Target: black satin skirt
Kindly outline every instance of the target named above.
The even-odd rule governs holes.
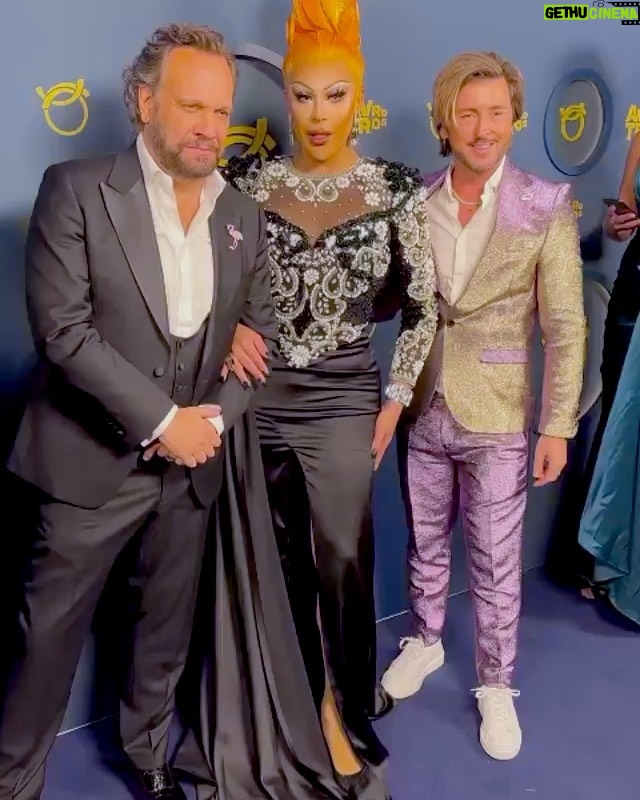
[[[212,529],[203,573],[191,654],[178,697],[179,716],[186,732],[177,751],[175,767],[198,787],[198,800],[249,800],[304,800],[345,797],[337,782],[321,728],[319,711],[326,680],[331,688],[346,731],[369,776],[356,795],[362,800],[385,800],[387,751],[377,737],[368,716],[374,710],[376,686],[373,534],[371,521],[372,437],[380,399],[379,372],[367,343],[360,342],[307,369],[293,370],[280,363],[270,364],[271,380],[256,395],[256,408],[227,433],[224,486],[212,518]]]

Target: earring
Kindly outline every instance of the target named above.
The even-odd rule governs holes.
[[[294,131],[291,117],[289,115],[289,136],[292,147],[296,143]]]
[[[357,144],[358,138],[359,129],[358,124],[358,117],[356,116],[353,123],[352,129],[350,135],[350,143],[353,145]]]

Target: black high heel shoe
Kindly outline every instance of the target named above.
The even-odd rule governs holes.
[[[368,784],[370,778],[368,765],[366,765],[357,773],[346,775],[335,772],[335,777],[339,787],[344,793],[347,800],[357,800],[360,793]]]
[[[367,715],[371,721],[376,721],[381,719],[391,712],[397,706],[397,701],[387,693],[385,689],[380,686],[376,687],[375,702],[375,708]]]
[[[366,764],[360,772],[350,775],[345,775],[334,773],[339,787],[344,793],[347,800],[358,800],[359,795],[366,787],[370,780],[369,768]],[[393,800],[390,796],[385,800]]]

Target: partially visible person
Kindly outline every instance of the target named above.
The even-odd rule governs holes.
[[[442,639],[449,588],[452,528],[460,511],[469,557],[470,583],[476,626],[476,667],[479,685],[475,692],[481,717],[480,743],[489,756],[501,760],[514,758],[521,749],[522,735],[513,700],[519,693],[513,686],[521,602],[522,532],[529,485],[529,449],[532,420],[532,342],[538,321],[544,338],[544,384],[533,466],[534,487],[547,485],[559,479],[567,460],[567,440],[575,436],[582,383],[586,333],[578,231],[569,184],[557,184],[520,170],[508,157],[514,122],[523,114],[523,77],[513,64],[493,52],[458,54],[438,73],[433,90],[433,115],[443,157],[452,157],[448,167],[426,179],[440,302],[440,324],[435,343],[397,437],[411,533],[409,562],[410,596],[415,625],[412,634],[401,641],[399,653],[382,678],[383,688],[396,699],[411,697],[446,659]]]
[[[360,157],[355,147],[358,115],[363,99],[364,60],[361,52],[359,12],[356,0],[295,0],[288,24],[284,76],[294,146],[293,155],[264,161],[250,157],[230,159],[224,177],[265,207],[272,269],[272,292],[279,324],[278,347],[272,359],[265,359],[266,345],[249,319],[236,328],[229,368],[243,380],[268,378],[255,403],[269,501],[292,610],[312,692],[337,784],[348,798],[385,798],[387,793],[383,771],[388,756],[370,720],[393,706],[376,685],[376,621],[374,603],[374,543],[371,505],[373,476],[393,437],[401,411],[411,403],[415,384],[430,350],[436,327],[435,275],[426,206],[426,191],[418,172],[398,163]],[[217,713],[212,708],[212,686],[203,691],[199,729],[212,733],[196,735],[224,798],[288,796],[265,787],[260,760],[252,757],[243,774],[236,756],[230,769],[220,754],[229,751],[227,731],[216,734]],[[400,329],[381,405],[381,375],[370,343],[374,322],[388,301],[401,307]],[[271,715],[264,711],[263,723],[270,728],[283,723],[277,702]],[[305,796],[298,777],[296,798]]]
[[[578,542],[594,560],[593,581],[620,613],[640,625],[640,482],[638,451],[640,444],[640,326],[636,321],[630,341],[626,359],[621,370],[596,459],[579,531]]]
[[[611,408],[640,307],[640,238],[637,234],[640,223],[638,213],[640,198],[640,133],[631,140],[617,198],[630,208],[629,212],[619,211],[613,206],[608,207],[603,226],[604,232],[612,241],[621,243],[628,242],[614,284],[609,302],[605,330],[602,363],[602,397],[600,421],[591,452],[596,457]],[[595,462],[592,458],[592,469]]]
[[[26,589],[22,621],[24,646],[12,670],[0,722],[0,799],[37,800],[43,792],[46,760],[62,722],[77,665],[100,594],[117,556],[134,538],[139,546],[139,562],[133,579],[139,603],[131,631],[123,624],[123,635],[131,638],[132,657],[119,711],[122,745],[140,779],[140,790],[150,800],[186,800],[168,764],[167,743],[174,710],[174,692],[186,660],[210,508],[221,486],[224,431],[243,417],[252,396],[234,377],[223,384],[218,379],[239,319],[249,320],[271,346],[277,332],[271,296],[265,220],[257,205],[225,182],[217,169],[233,106],[237,62],[219,34],[209,28],[185,24],[158,28],[125,73],[125,101],[138,135],[133,145],[122,153],[59,164],[46,169],[31,218],[26,247],[26,281],[29,316],[40,363],[8,468],[31,487],[38,510],[38,528]],[[145,449],[162,445],[173,462],[145,456]]]
[[[603,224],[604,233],[610,240],[620,243],[628,242],[622,258],[609,301],[605,326],[601,366],[602,388],[599,419],[580,484],[579,494],[572,502],[576,523],[572,527],[574,536],[590,490],[603,439],[618,387],[619,382],[640,308],[640,239],[637,233],[640,223],[638,213],[640,198],[640,133],[631,140],[617,198],[630,209],[626,212],[622,206],[619,211],[612,205],[608,207]],[[575,573],[584,597],[591,599],[606,589],[593,572],[596,567],[591,554],[582,549],[575,553],[575,565],[564,565],[563,571]]]

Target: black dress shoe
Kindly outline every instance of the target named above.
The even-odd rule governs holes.
[[[186,796],[180,785],[175,779],[169,767],[166,765],[157,769],[140,772],[140,776],[146,796],[151,800],[187,800]]]
[[[393,710],[397,704],[397,701],[388,694],[385,689],[380,686],[376,688],[375,707],[373,711],[369,713],[369,719],[373,721],[377,721],[385,716]]]

